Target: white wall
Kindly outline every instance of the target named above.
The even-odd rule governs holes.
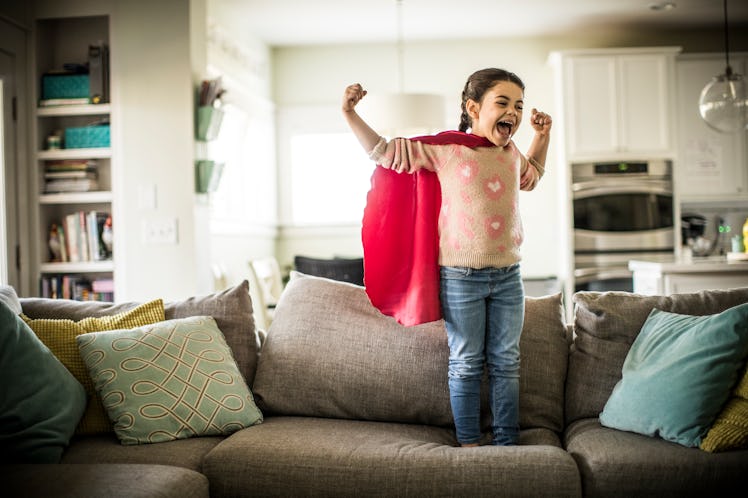
[[[145,0],[134,0],[126,2],[115,2],[111,22],[111,60],[113,112],[117,127],[115,147],[118,170],[115,216],[118,224],[115,229],[125,240],[118,240],[116,284],[118,299],[145,299],[152,296],[175,299],[195,294],[198,289],[199,260],[196,249],[193,131],[194,96],[189,2],[182,0],[167,0],[156,2]],[[141,236],[144,223],[164,219],[177,219],[178,241],[176,245],[146,245]],[[156,208],[140,206],[137,202],[139,190],[154,187],[156,192]]]

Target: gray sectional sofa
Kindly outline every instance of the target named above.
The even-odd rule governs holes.
[[[711,453],[652,437],[602,426],[598,418],[620,377],[625,357],[652,308],[693,315],[714,314],[748,301],[748,288],[667,296],[585,292],[574,295],[575,317],[565,319],[560,294],[528,299],[521,343],[520,446],[457,448],[452,425],[446,374],[448,351],[441,321],[406,329],[372,308],[362,287],[296,273],[284,292],[266,337],[254,330],[247,283],[210,295],[165,305],[166,318],[200,315],[214,316],[265,420],[225,437],[194,437],[171,442],[123,446],[114,433],[73,437],[62,456],[61,464],[3,464],[0,475],[12,496],[287,496],[519,496],[528,497],[737,496],[748,472],[748,449]],[[136,303],[104,304],[26,298],[17,303],[30,318],[81,318],[111,314],[135,307]],[[14,299],[13,293],[4,288],[5,300]],[[490,420],[483,414],[487,433]]]

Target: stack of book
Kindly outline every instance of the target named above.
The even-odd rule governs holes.
[[[65,160],[47,161],[45,165],[44,177],[45,181],[44,188],[45,193],[81,192],[94,191],[98,189],[98,173],[96,160]]]
[[[49,236],[50,262],[83,262],[108,260],[112,258],[112,222],[110,213],[98,211],[79,211],[65,216],[60,223],[53,223],[50,227]]]
[[[65,274],[63,275],[44,275],[40,280],[40,296],[45,298],[60,299],[70,299],[82,301],[100,301],[113,302],[114,298],[113,287],[113,280],[109,278],[102,278],[91,280],[81,276]]]

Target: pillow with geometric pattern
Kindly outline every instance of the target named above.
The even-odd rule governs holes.
[[[733,395],[722,410],[700,445],[701,449],[710,452],[718,452],[748,448],[748,364],[741,380],[733,392]]]
[[[129,330],[107,331],[81,335],[76,338],[80,352],[119,439],[125,445],[163,442],[198,436],[228,435],[240,429],[262,422],[262,414],[255,404],[254,399],[240,372],[222,333],[211,316],[196,316],[170,320]]]
[[[88,400],[85,413],[74,432],[79,435],[88,435],[112,432],[112,425],[95,391],[93,382],[80,355],[76,341],[76,336],[93,332],[126,328],[132,328],[165,320],[164,304],[160,298],[140,305],[128,311],[112,315],[99,317],[88,317],[77,322],[69,319],[32,319],[22,314],[21,317],[37,336],[85,388]]]

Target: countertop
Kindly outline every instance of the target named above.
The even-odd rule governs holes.
[[[663,274],[680,273],[721,273],[748,272],[748,260],[730,260],[725,256],[720,256],[716,257],[693,257],[690,259],[674,259],[671,261],[656,261],[634,260],[629,261],[628,268],[632,271],[651,272]]]

